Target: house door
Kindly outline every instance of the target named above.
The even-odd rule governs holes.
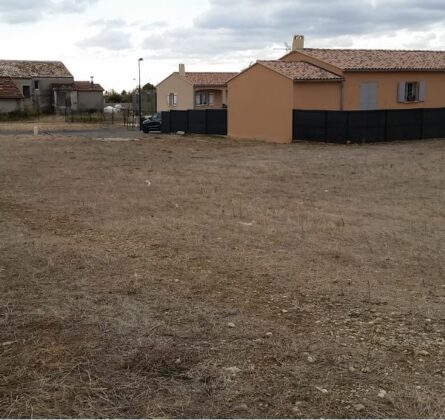
[[[377,82],[366,82],[360,84],[360,110],[373,110],[377,109]]]

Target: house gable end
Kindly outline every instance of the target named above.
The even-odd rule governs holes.
[[[168,76],[156,85],[155,87],[158,88],[171,79],[175,79],[183,82],[189,85],[193,86],[192,83],[191,83],[184,78],[180,76],[178,72],[173,72]]]
[[[286,76],[281,73],[266,66],[260,62],[256,62],[233,77],[227,82],[228,86],[235,80],[239,78],[240,77],[244,76],[244,74],[250,71],[256,67],[257,66],[259,66],[269,71],[274,74],[278,75],[286,79],[291,80],[292,80],[290,77]]]

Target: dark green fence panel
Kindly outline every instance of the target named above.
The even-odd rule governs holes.
[[[214,110],[208,109],[206,110],[198,110],[168,111],[162,112],[162,132],[167,133],[174,133],[180,131],[197,134],[227,135],[227,109],[220,109]]]
[[[335,111],[293,110],[293,140],[322,141],[340,143],[352,142],[356,143],[386,141],[408,140],[432,138],[445,138],[445,108],[438,109],[379,110],[373,111]]]

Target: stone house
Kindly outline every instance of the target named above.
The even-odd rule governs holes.
[[[22,111],[63,113],[67,110],[78,111],[94,110],[103,111],[103,90],[100,85],[88,82],[75,82],[74,77],[61,61],[35,61],[13,60],[0,60],[0,77],[6,93],[0,93],[0,112]],[[4,96],[13,96],[12,99]],[[11,85],[15,85],[16,89]]]

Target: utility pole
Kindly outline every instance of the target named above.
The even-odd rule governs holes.
[[[141,80],[140,69],[140,65],[143,60],[143,58],[139,58],[138,60],[138,64],[139,82],[139,86],[138,93],[139,93],[138,98],[139,124],[139,128],[141,132],[142,130],[142,120],[141,93]]]

